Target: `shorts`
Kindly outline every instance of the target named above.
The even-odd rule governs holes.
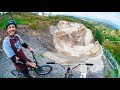
[[[19,64],[19,65],[13,62],[16,68],[17,69],[21,71],[23,71],[29,68],[28,67],[26,64]],[[27,61],[32,62],[28,59],[26,60],[25,61]],[[23,61],[24,60],[21,60],[19,61]]]

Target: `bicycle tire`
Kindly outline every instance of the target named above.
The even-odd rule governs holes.
[[[12,75],[13,75],[17,77],[23,77],[23,75],[24,74],[20,73],[21,72],[17,70],[13,70],[11,71]]]
[[[69,78],[67,73],[65,73],[65,77],[63,78]]]
[[[42,66],[37,66],[37,70],[36,68],[35,72],[40,75],[44,75],[48,74],[52,71],[52,67],[49,65],[40,65]],[[48,69],[46,72],[47,67]]]

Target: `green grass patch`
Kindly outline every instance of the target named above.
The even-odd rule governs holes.
[[[38,54],[37,57],[41,59],[45,57],[41,54]]]
[[[116,43],[118,42],[114,43],[108,40],[105,40],[103,44],[103,47],[108,50],[111,51],[109,52],[113,54],[112,55],[114,58],[118,63],[120,66],[120,43]]]
[[[30,23],[28,24],[30,28],[35,30],[40,29],[40,26],[38,24],[34,23]]]
[[[119,76],[119,72],[117,68],[115,69],[114,70],[114,76],[117,77]]]
[[[112,72],[109,70],[107,70],[105,77],[106,78],[111,78],[112,76]]]

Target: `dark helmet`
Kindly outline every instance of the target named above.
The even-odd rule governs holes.
[[[16,20],[9,20],[6,25],[6,30],[8,26],[12,24],[16,26],[14,27],[17,27],[17,25],[15,21]]]

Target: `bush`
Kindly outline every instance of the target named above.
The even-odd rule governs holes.
[[[28,24],[31,29],[36,29],[34,30],[40,29],[40,26],[35,23],[30,23]]]
[[[117,68],[114,70],[114,76],[117,77],[119,76],[119,72]]]
[[[100,32],[102,31],[96,30],[94,34],[95,41],[96,40],[98,40],[101,45],[102,45],[105,39],[104,35]]]
[[[120,66],[120,43],[119,42],[117,43],[118,42],[114,43],[108,40],[106,40],[103,42],[103,46],[106,50],[107,48],[112,54],[114,58],[118,63]]]
[[[105,77],[106,78],[110,78],[112,76],[112,72],[109,70],[108,69]]]

